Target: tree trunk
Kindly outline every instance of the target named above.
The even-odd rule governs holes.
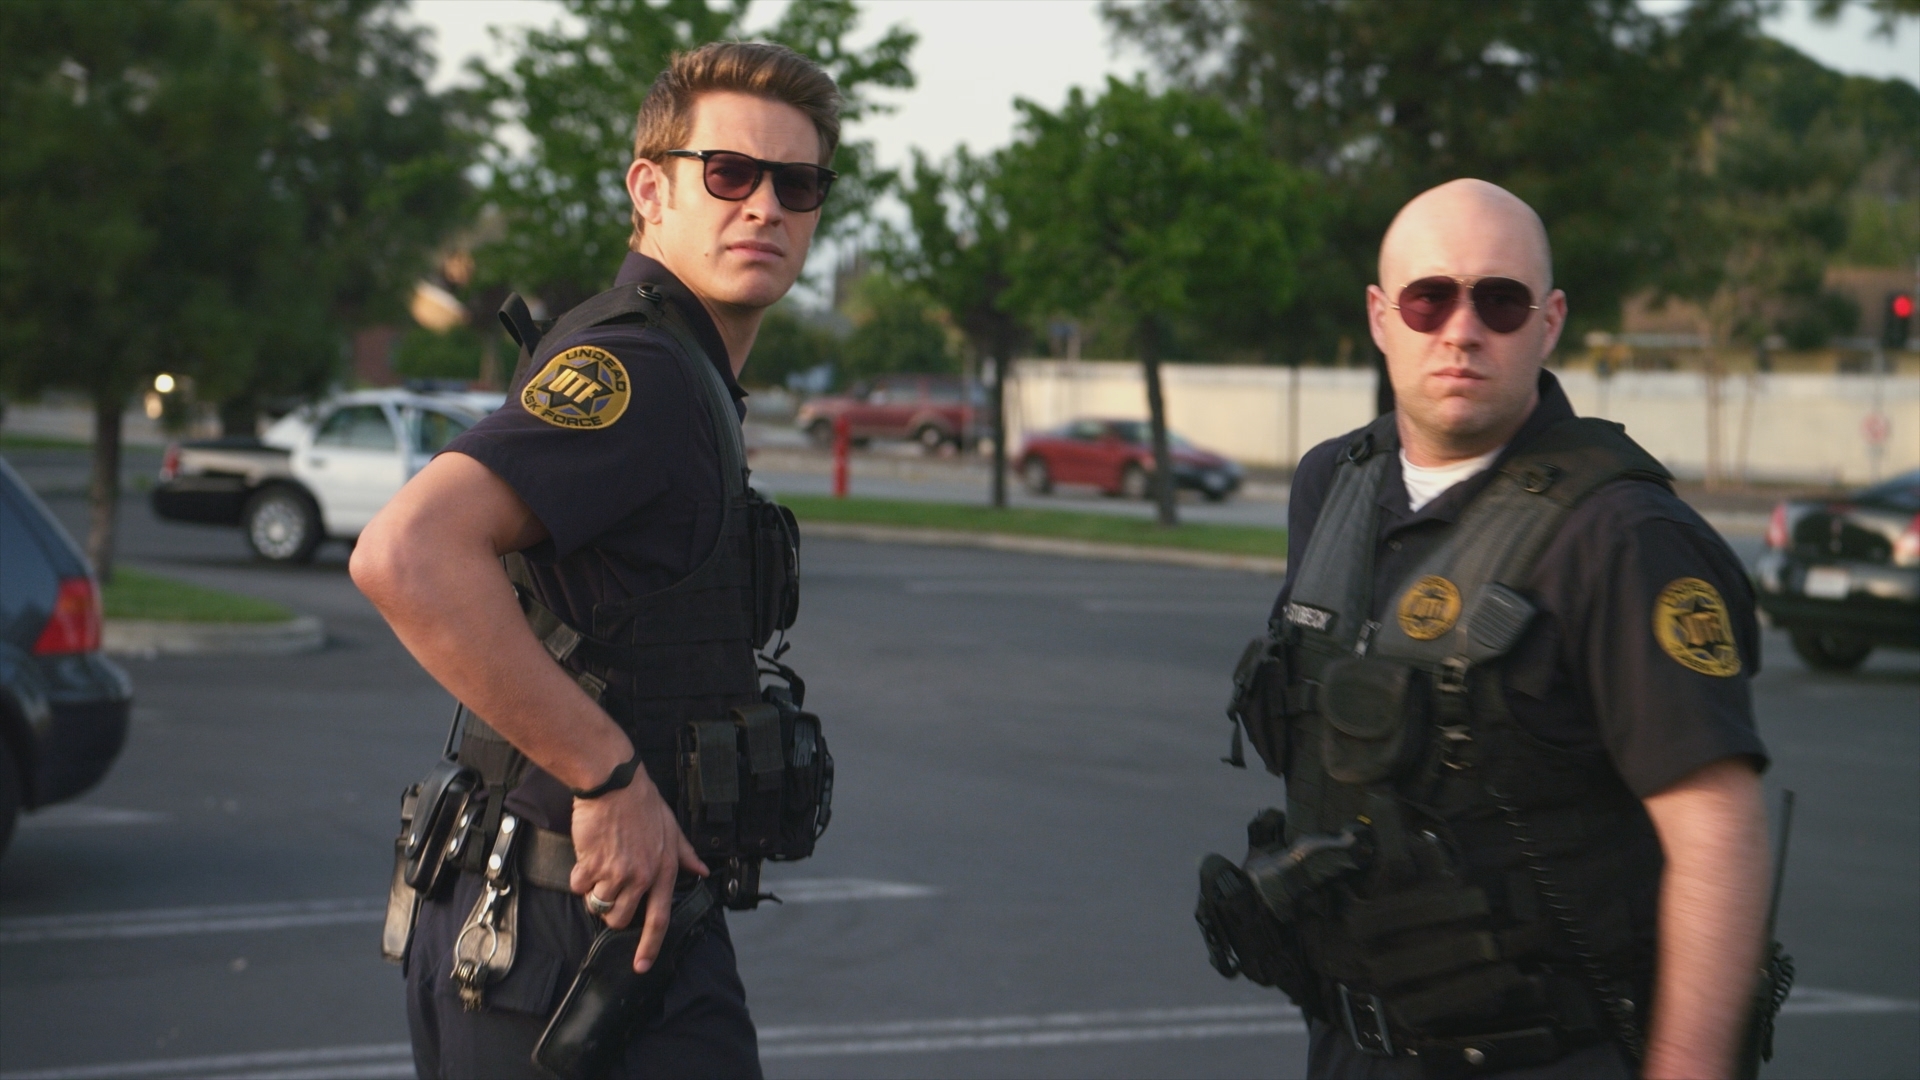
[[[1146,383],[1150,418],[1150,426],[1155,465],[1152,486],[1158,509],[1158,523],[1170,528],[1178,524],[1172,461],[1167,434],[1159,355],[1158,326],[1149,318],[1141,323],[1139,338]]]
[[[95,574],[102,586],[111,580],[114,561],[122,435],[123,402],[120,396],[109,391],[96,391],[94,402],[94,433],[91,477],[89,490],[90,516],[87,552]]]
[[[1005,379],[1008,362],[1005,354],[1010,354],[1011,349],[995,349],[996,354],[991,360],[993,372],[990,384],[988,405],[992,444],[991,481],[991,505],[996,509],[1005,509],[1007,505],[1006,471],[1007,467],[1007,445],[1004,402]]]
[[[222,435],[228,437],[244,436],[251,437],[258,434],[258,397],[253,391],[246,391],[222,402],[219,407],[219,417]]]

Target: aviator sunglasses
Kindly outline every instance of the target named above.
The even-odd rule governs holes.
[[[773,174],[773,190],[780,205],[790,212],[807,213],[821,208],[838,173],[812,163],[767,161],[732,151],[670,150],[666,156],[702,160],[705,187],[709,195],[725,201],[743,201],[753,194],[765,173]]]
[[[1448,276],[1434,276],[1416,280],[1403,288],[1392,307],[1399,311],[1406,326],[1420,334],[1436,333],[1453,314],[1464,288],[1478,318],[1489,330],[1499,334],[1509,334],[1523,326],[1538,307],[1528,286],[1520,281],[1503,277],[1459,278]]]

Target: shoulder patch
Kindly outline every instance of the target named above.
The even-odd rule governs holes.
[[[1714,585],[1698,578],[1686,577],[1673,580],[1657,595],[1653,613],[1653,629],[1656,639],[1666,653],[1683,666],[1698,673],[1714,677],[1730,677],[1739,673],[1742,667],[1726,604]]]
[[[1454,626],[1462,610],[1462,599],[1458,587],[1448,579],[1435,575],[1428,575],[1418,580],[1402,597],[1397,610],[1399,625],[1410,638],[1426,642],[1439,638]]]
[[[554,356],[527,384],[520,401],[529,413],[554,426],[589,430],[605,428],[617,421],[627,408],[631,392],[629,378],[623,366],[610,352],[591,346],[576,346]]]

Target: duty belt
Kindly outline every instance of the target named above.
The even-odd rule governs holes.
[[[1357,1050],[1372,1057],[1418,1057],[1428,1077],[1470,1076],[1550,1063],[1579,1048],[1602,1042],[1607,1037],[1595,1014],[1592,1022],[1568,1031],[1557,1025],[1540,1024],[1511,1030],[1440,1038],[1397,1032],[1379,995],[1356,991],[1341,983],[1330,982],[1325,1000],[1333,1003],[1339,1028]]]

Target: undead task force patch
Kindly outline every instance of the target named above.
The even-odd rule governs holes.
[[[1446,578],[1429,574],[1416,582],[1403,596],[1398,607],[1398,621],[1404,632],[1413,639],[1424,641],[1437,639],[1454,626],[1462,610],[1462,600],[1457,586]]]
[[[1725,602],[1714,586],[1698,578],[1687,577],[1673,580],[1658,595],[1654,603],[1653,628],[1658,643],[1672,658],[1689,669],[1708,676],[1729,677],[1740,673],[1741,663]]]
[[[600,429],[613,424],[624,412],[630,400],[630,386],[627,374],[620,362],[607,351],[589,346],[577,346],[554,356],[526,386],[520,400],[529,413],[550,424],[563,428]]]

